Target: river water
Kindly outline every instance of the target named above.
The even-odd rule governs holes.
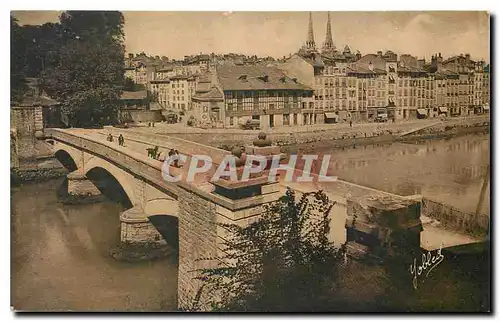
[[[57,192],[64,180],[53,180],[48,182],[28,184],[12,188],[12,305],[19,310],[93,310],[98,311],[121,310],[174,310],[176,304],[177,282],[177,258],[171,258],[152,262],[132,263],[118,262],[111,258],[108,251],[119,243],[119,214],[123,209],[118,204],[110,202],[82,205],[64,205],[58,200]],[[420,194],[452,205],[466,211],[475,211],[483,180],[484,172],[489,164],[489,135],[470,135],[452,139],[427,141],[415,144],[399,143],[343,149],[323,152],[332,154],[335,161],[333,167],[341,179],[400,194]],[[489,187],[482,211],[489,214]]]
[[[122,209],[118,204],[109,202],[81,205],[64,205],[58,201],[57,192],[63,180],[53,180],[47,182],[23,185],[12,189],[12,298],[11,302],[14,308],[20,310],[91,310],[95,311],[124,310],[132,310],[137,311],[172,310],[176,309],[177,283],[177,258],[168,258],[164,260],[136,263],[119,262],[109,257],[109,251],[119,243],[119,214]]]
[[[469,135],[447,139],[430,140],[411,143],[394,143],[366,146],[362,146],[331,150],[325,149],[321,152],[331,155],[330,168],[335,175],[344,180],[401,195],[421,194],[425,197],[450,205],[467,212],[475,212],[477,207],[482,186],[486,178],[487,189],[484,201],[480,208],[482,213],[489,214],[490,210],[490,200],[489,179],[486,173],[490,163],[490,146],[489,135]]]

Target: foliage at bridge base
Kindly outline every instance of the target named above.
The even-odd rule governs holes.
[[[245,227],[232,224],[219,224],[230,232],[224,244],[225,255],[217,259],[221,264],[214,268],[199,269],[197,279],[204,283],[190,304],[180,310],[193,311],[231,311],[276,312],[321,311],[334,307],[338,299],[335,295],[336,284],[339,276],[339,270],[344,260],[345,248],[335,248],[328,238],[329,230],[329,214],[333,205],[322,191],[304,195],[297,201],[293,190],[288,190],[285,196],[268,206],[260,219]],[[205,260],[214,261],[213,257]]]

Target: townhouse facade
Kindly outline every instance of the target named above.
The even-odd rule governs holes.
[[[150,85],[151,92],[156,100],[161,106],[161,107],[165,109],[169,109],[173,108],[171,105],[171,98],[170,94],[171,90],[171,83],[170,79],[167,78],[163,79],[151,80]]]
[[[235,127],[249,119],[258,120],[262,126],[270,127],[286,125],[307,125],[333,122],[372,121],[383,115],[389,120],[438,117],[443,114],[450,116],[470,115],[490,112],[490,85],[489,66],[481,61],[472,61],[469,54],[455,56],[444,60],[440,53],[432,56],[430,63],[407,54],[399,56],[390,50],[362,56],[359,52],[353,53],[347,44],[342,50],[337,48],[333,40],[329,13],[325,39],[320,52],[316,47],[314,38],[312,14],[310,14],[306,42],[296,53],[273,64],[259,64],[256,57],[203,55],[186,56],[183,62],[175,62],[147,68],[136,56],[134,68],[125,69],[125,74],[140,84],[149,83],[148,87],[156,96],[160,104],[166,108],[185,113],[203,122],[221,127]],[[283,88],[290,80],[298,87],[294,89]],[[272,71],[272,65],[278,66],[279,71]],[[264,87],[258,88],[256,80],[262,83]],[[233,83],[226,83],[225,78],[231,78]],[[240,64],[234,60],[243,59]],[[299,86],[304,86],[311,90],[306,90]],[[300,108],[295,109],[296,102]]]
[[[240,66],[223,65],[215,67],[208,91],[200,90],[193,96],[194,110],[199,122],[206,126],[225,128],[238,128],[252,119],[263,130],[270,128],[293,125],[303,125],[310,120],[309,110],[313,110],[312,88],[308,87],[289,77],[276,67],[260,66]]]

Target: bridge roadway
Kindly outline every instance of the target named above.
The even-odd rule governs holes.
[[[135,129],[107,128],[97,130],[85,129],[67,129],[63,131],[98,141],[104,145],[111,145],[137,158],[142,159],[161,168],[162,162],[148,158],[147,149],[158,145],[162,160],[170,149],[177,149],[182,154],[187,155],[189,164],[192,155],[205,153],[211,156],[214,162],[211,170],[206,173],[196,175],[194,182],[189,184],[196,186],[204,191],[209,193],[213,191],[214,187],[209,181],[215,169],[226,155],[231,154],[227,151],[210,147],[193,142],[171,137],[167,135],[146,133]],[[284,182],[285,173],[281,169],[279,179],[279,192],[284,194],[288,186],[299,193],[322,190],[337,204],[332,211],[338,215],[332,216],[332,234],[337,242],[343,243],[346,239],[338,236],[345,236],[346,200],[351,199],[356,200],[362,203],[368,200],[388,198],[394,198],[402,200],[418,200],[422,196],[401,196],[340,180],[329,182],[318,182],[316,173],[310,175],[316,179],[311,182]],[[421,246],[427,250],[434,250],[441,247],[445,248],[460,245],[474,243],[482,240],[461,233],[449,231],[440,227],[438,222],[422,216],[422,222],[424,230],[421,235]],[[181,169],[170,167],[172,175],[182,174],[185,179],[187,167]],[[119,147],[117,138],[120,133],[125,137],[125,147]],[[110,132],[114,137],[114,141],[109,143],[106,139]],[[297,169],[294,173],[294,179],[302,174],[302,171]]]

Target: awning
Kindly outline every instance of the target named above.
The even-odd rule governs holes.
[[[330,119],[336,119],[338,116],[334,113],[323,113],[325,114],[325,118]]]
[[[427,115],[427,111],[424,109],[417,109],[417,113],[421,115]]]
[[[491,108],[487,105],[486,105],[484,106],[483,107],[484,110],[488,110]]]
[[[443,113],[447,113],[448,112],[447,107],[439,107],[439,112]]]

